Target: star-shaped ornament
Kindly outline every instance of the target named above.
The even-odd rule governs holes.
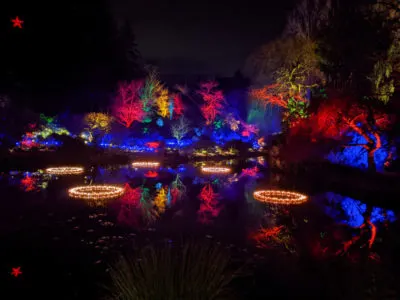
[[[12,270],[11,275],[15,277],[17,277],[22,274],[21,267],[16,267],[18,268],[12,268]]]
[[[13,27],[16,27],[22,29],[22,25],[24,22],[22,19],[21,21],[17,15],[15,19],[11,19],[12,24],[13,22]]]

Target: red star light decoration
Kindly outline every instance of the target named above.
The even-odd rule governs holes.
[[[11,275],[15,277],[17,277],[22,274],[21,267],[16,267],[18,268],[12,268],[12,270]]]
[[[11,19],[12,24],[13,22],[13,27],[16,27],[22,29],[22,25],[24,22],[22,19],[21,21],[17,15],[15,19]]]

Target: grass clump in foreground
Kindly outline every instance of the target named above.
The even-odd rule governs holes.
[[[157,299],[170,300],[178,300],[182,299],[199,300],[230,299],[232,292],[230,285],[233,279],[238,276],[240,272],[237,268],[232,268],[230,255],[228,251],[217,245],[207,242],[190,242],[180,246],[174,246],[167,244],[158,247],[154,246],[147,246],[134,255],[127,257],[122,257],[110,268],[112,300],[153,300]]]

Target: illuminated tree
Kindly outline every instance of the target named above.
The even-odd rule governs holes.
[[[145,113],[142,108],[142,103],[140,100],[141,91],[143,86],[143,81],[131,81],[130,83],[124,82],[119,84],[118,93],[114,100],[113,108],[115,117],[118,122],[128,128],[129,128],[135,120],[140,122],[144,119]]]
[[[209,125],[215,120],[216,116],[222,114],[223,105],[225,101],[224,96],[221,90],[214,89],[218,86],[218,82],[211,81],[210,82],[200,83],[200,89],[196,92],[201,95],[203,99],[204,103],[201,107],[201,111],[203,116],[206,120],[206,124]]]
[[[109,131],[111,127],[112,117],[104,113],[99,113],[94,112],[86,114],[84,119],[86,124],[88,125],[90,131],[93,132],[97,130],[105,132]]]
[[[172,136],[176,138],[179,146],[181,141],[190,130],[189,123],[185,117],[184,119],[183,115],[180,119],[173,124],[171,126],[171,130]]]
[[[319,67],[319,61],[316,52],[316,43],[308,39],[295,39],[293,40],[289,40],[288,45],[289,49],[283,66],[276,71],[275,76],[275,80],[278,84],[278,90],[290,97],[296,96],[297,95],[301,97],[307,96],[307,92],[312,88],[317,86],[324,81],[324,76]]]
[[[143,107],[143,109],[146,113],[150,112],[155,101],[163,88],[163,86],[160,81],[159,78],[158,74],[155,68],[147,67],[147,72],[148,72],[143,88],[141,95],[141,99]]]
[[[156,97],[157,114],[164,118],[169,116],[169,102],[168,89],[164,88],[162,88],[157,98]]]
[[[258,89],[254,89],[250,90],[250,96],[252,100],[259,102],[264,109],[268,106],[275,106],[279,107],[283,109],[284,115],[283,121],[289,122],[289,125],[296,122],[299,119],[305,119],[308,115],[308,101],[298,93],[291,96],[282,91],[279,84],[272,84]]]
[[[382,140],[381,136],[384,130],[390,127],[393,121],[388,115],[374,108],[365,106],[364,104],[354,102],[349,99],[334,99],[325,102],[320,106],[317,112],[309,123],[312,124],[312,133],[314,137],[322,137],[340,140],[345,142],[348,133],[353,133],[362,137],[365,142],[358,144],[344,144],[344,147],[362,147],[367,151],[368,159],[368,166],[369,170],[376,171],[376,165],[374,155],[376,151],[382,147]]]
[[[184,112],[184,108],[181,95],[177,93],[173,95],[173,118],[177,119],[181,117],[182,116]]]

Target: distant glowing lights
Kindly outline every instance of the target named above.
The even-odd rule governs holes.
[[[69,189],[68,192],[70,197],[74,198],[90,200],[102,200],[116,198],[120,197],[124,192],[124,188],[122,187],[110,185],[90,185],[86,186],[80,186]]]
[[[137,161],[132,163],[132,167],[137,168],[156,168],[160,166],[160,163],[155,161]]]
[[[278,204],[288,205],[295,204],[301,204],[307,201],[308,197],[305,195],[299,193],[286,191],[276,190],[262,190],[258,191],[255,191],[253,194],[254,198],[259,201],[267,203]]]
[[[231,168],[225,167],[218,167],[204,166],[206,167],[202,167],[201,170],[203,173],[210,174],[227,174],[231,172]]]
[[[54,175],[76,175],[81,174],[84,172],[84,168],[82,167],[55,167],[51,168],[47,168],[46,170],[46,173]]]

